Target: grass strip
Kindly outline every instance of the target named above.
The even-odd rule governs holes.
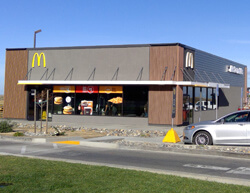
[[[193,192],[200,192],[204,193],[209,192],[238,193],[236,192],[245,193],[243,192],[250,193],[250,187],[224,184],[214,182],[210,182],[174,176],[150,173],[151,172],[145,172],[129,170],[113,168],[101,166],[94,166],[56,161],[51,161],[36,159],[15,157],[13,156],[0,156],[0,183],[5,184],[11,184],[11,185],[0,188],[0,192],[33,192],[82,192],[96,192],[100,193],[115,192],[123,193],[144,192]]]

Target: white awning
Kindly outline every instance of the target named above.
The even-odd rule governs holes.
[[[201,82],[181,81],[130,81],[120,80],[122,81],[113,80],[107,81],[109,80],[92,80],[90,81],[86,80],[82,81],[70,80],[19,80],[17,85],[177,85],[184,86],[203,87],[209,87],[216,88],[218,84],[219,88],[230,88],[230,84],[226,84],[207,82],[208,83]]]

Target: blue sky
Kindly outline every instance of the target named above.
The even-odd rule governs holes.
[[[247,65],[250,72],[250,0],[244,0],[155,0],[0,0],[0,94],[4,94],[4,80],[5,54],[6,48],[28,48],[33,47],[33,39],[34,31],[42,29],[41,33],[37,34],[37,47],[83,46],[92,45],[137,44],[156,43],[174,43],[178,42],[243,64]],[[250,75],[247,81],[250,83]]]

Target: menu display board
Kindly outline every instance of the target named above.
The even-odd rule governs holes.
[[[104,93],[109,94],[113,93],[111,94],[121,94],[123,93],[123,89],[122,86],[100,86],[99,89],[99,93]]]
[[[75,93],[75,86],[54,86],[53,89],[53,93]]]
[[[76,93],[86,93],[90,94],[94,93],[98,93],[98,86],[76,86]]]

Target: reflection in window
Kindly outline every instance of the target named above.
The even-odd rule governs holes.
[[[208,88],[208,102],[207,100],[208,104],[207,109],[209,110],[214,109],[213,104],[213,92],[212,88]]]
[[[200,100],[200,87],[195,87],[195,97],[194,101],[195,107],[195,111],[200,111],[200,109],[204,108],[204,103],[201,103]]]
[[[213,105],[213,109],[217,109],[216,98],[216,88],[213,88],[212,101]]]
[[[189,119],[190,103],[190,98],[187,92],[187,87],[184,86],[183,89],[183,123],[189,123]]]
[[[207,110],[209,110],[216,109],[215,98],[215,93],[213,91],[216,89],[208,88],[202,88],[196,87],[195,90],[195,111],[199,111],[201,109],[202,111]],[[201,91],[201,95],[200,97],[200,93]]]
[[[189,124],[193,122],[193,87],[183,87],[183,123],[185,124]]]
[[[190,99],[190,101],[189,108],[192,109],[193,109],[193,87],[188,87],[188,95]]]
[[[201,111],[207,110],[207,106],[206,93],[206,88],[204,88],[196,87],[195,90],[195,110],[198,111],[203,110]]]
[[[207,110],[208,106],[207,97],[207,88],[201,88],[202,96],[201,94],[202,108],[200,109],[204,110]]]

